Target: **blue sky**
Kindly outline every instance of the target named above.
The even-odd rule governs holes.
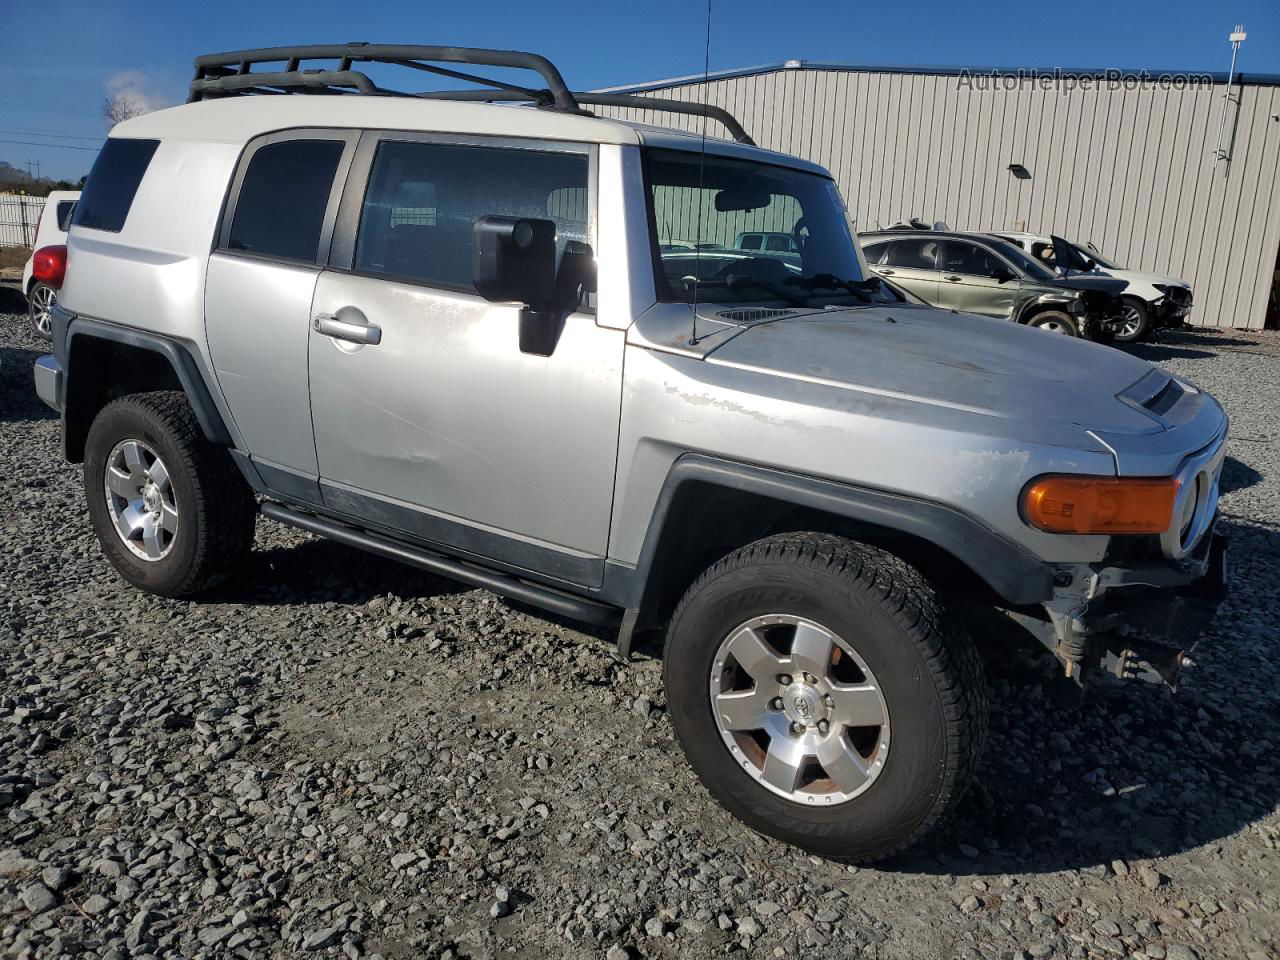
[[[664,78],[702,71],[706,9],[701,0],[647,0],[632,3],[537,0],[518,3],[378,0],[364,4],[318,0],[306,3],[238,2],[26,2],[7,0],[0,27],[0,159],[22,167],[38,161],[45,175],[74,178],[87,171],[105,129],[99,108],[108,90],[127,86],[157,104],[181,103],[195,54],[290,43],[365,41],[462,45],[528,49],[547,54],[560,66],[571,86],[587,88]],[[1166,0],[1162,3],[1077,0],[1073,3],[937,2],[930,0],[867,3],[829,0],[714,0],[710,54],[712,70],[790,59],[905,65],[939,65],[1145,68],[1225,71],[1230,57],[1226,37],[1236,21],[1250,32],[1239,62],[1244,71],[1280,74],[1280,4],[1275,0]]]

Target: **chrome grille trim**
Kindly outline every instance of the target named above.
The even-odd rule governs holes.
[[[1203,538],[1212,528],[1217,512],[1221,475],[1225,459],[1227,434],[1225,428],[1210,444],[1186,458],[1177,473],[1179,484],[1170,527],[1161,537],[1161,544],[1164,554],[1171,559],[1181,559],[1193,551]]]

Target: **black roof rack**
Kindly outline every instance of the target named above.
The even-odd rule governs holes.
[[[380,95],[470,101],[517,101],[566,112],[589,114],[580,104],[631,108],[707,117],[723,124],[736,141],[754,146],[754,142],[735,117],[722,108],[708,104],[624,94],[571,92],[553,62],[539,55],[527,52],[458,47],[352,43],[332,45],[287,46],[204,55],[194,59],[195,74],[189,89],[188,103],[223,96],[304,93]],[[394,65],[473,83],[486,89],[475,90],[410,92],[379,87],[363,72],[351,69],[354,63],[378,63]],[[538,73],[546,84],[545,88],[528,87],[443,67],[440,63],[457,63],[525,69]],[[337,60],[336,69],[305,68],[303,61]],[[284,63],[284,70],[254,72],[253,65]]]

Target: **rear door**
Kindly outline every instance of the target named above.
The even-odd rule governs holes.
[[[1011,266],[995,253],[984,246],[967,240],[949,239],[943,243],[941,280],[938,291],[938,305],[948,309],[999,318],[1011,318],[1020,297],[1020,282]]]
[[[932,305],[938,302],[939,278],[937,259],[940,243],[937,239],[928,237],[909,237],[891,240],[880,246],[881,255],[872,262],[872,268],[876,273],[889,278]],[[876,248],[872,246],[867,252],[869,261]]]
[[[358,138],[354,132],[293,130],[262,137],[247,146],[233,181],[216,248],[209,261],[205,294],[206,332],[215,375],[239,431],[265,481],[279,493],[318,502],[317,463],[308,398],[307,359],[311,305],[322,258],[326,256],[343,177]]]

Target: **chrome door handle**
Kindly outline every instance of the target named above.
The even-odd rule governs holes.
[[[381,339],[381,328],[369,323],[359,323],[341,319],[331,314],[319,314],[313,318],[313,329],[322,335],[358,344],[375,345],[379,344]]]
[[[880,268],[875,268],[876,272],[882,275],[891,276],[895,274],[895,270]]]

